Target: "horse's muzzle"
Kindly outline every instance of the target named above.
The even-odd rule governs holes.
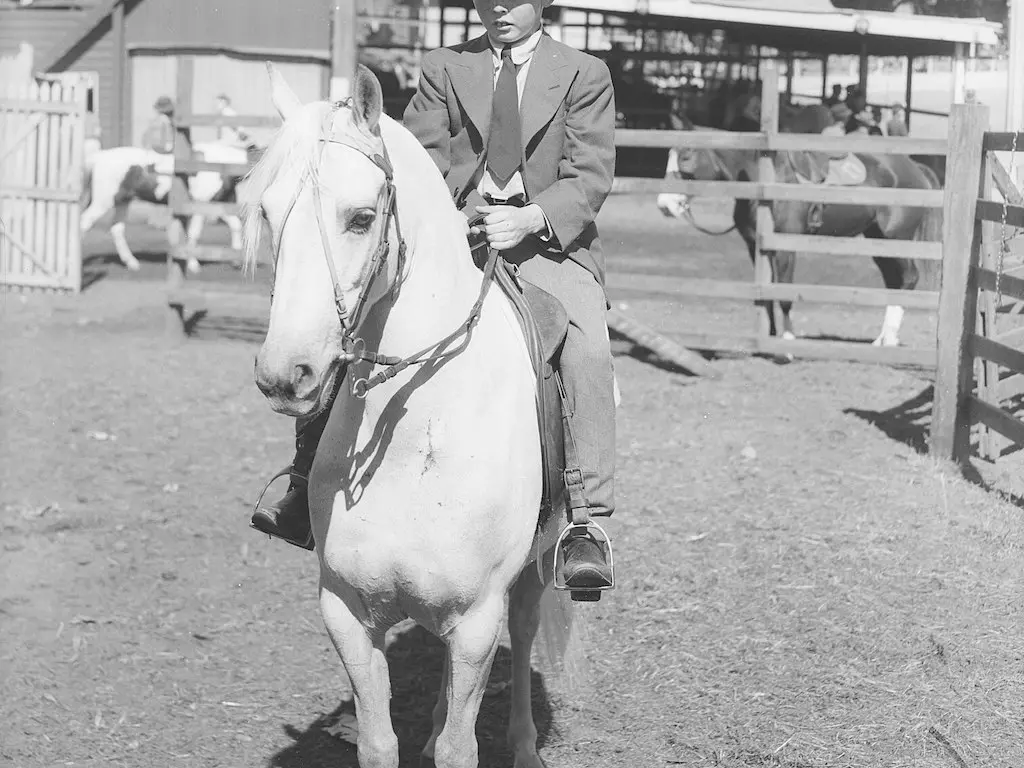
[[[323,389],[322,382],[322,375],[310,361],[298,358],[293,358],[283,363],[279,361],[271,362],[270,357],[261,351],[255,362],[254,378],[258,387],[269,401],[275,412],[298,417],[308,415],[318,408]]]

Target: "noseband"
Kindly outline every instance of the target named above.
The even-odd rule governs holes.
[[[323,251],[331,277],[336,309],[342,332],[342,358],[345,362],[364,361],[388,367],[369,378],[359,378],[353,384],[353,393],[362,399],[372,387],[393,377],[409,366],[439,360],[457,353],[468,343],[471,332],[477,322],[492,279],[498,252],[490,249],[480,293],[466,321],[444,339],[406,358],[388,356],[367,350],[365,341],[355,335],[370,288],[386,263],[390,250],[389,232],[393,223],[398,242],[396,280],[390,291],[396,294],[405,266],[407,246],[401,231],[393,169],[386,146],[381,138],[381,153],[369,153],[365,147],[352,142],[339,132],[333,131],[324,137],[336,114],[343,107],[351,108],[351,99],[335,102],[325,119],[319,140],[325,151],[328,143],[353,148],[384,172],[385,183],[377,211],[377,219],[381,220],[377,245],[370,260],[363,286],[351,311],[347,309],[342,287],[332,255],[329,238],[322,211],[323,207],[319,184],[312,184],[314,211]],[[274,264],[278,262],[284,226],[311,174],[306,172],[286,210],[274,248]],[[448,344],[464,334],[464,343],[451,350],[446,349]]]

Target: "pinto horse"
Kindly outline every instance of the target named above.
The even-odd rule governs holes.
[[[274,286],[267,334],[255,360],[255,381],[276,412],[304,419],[322,411],[336,394],[308,481],[309,508],[319,566],[319,611],[353,686],[358,723],[357,756],[361,767],[396,768],[400,751],[390,715],[390,685],[384,633],[408,617],[444,641],[447,648],[441,693],[433,715],[434,728],[423,753],[425,762],[443,768],[468,768],[479,764],[474,725],[507,612],[512,654],[512,700],[508,737],[517,768],[542,768],[530,701],[530,653],[540,624],[568,635],[571,621],[549,623],[545,617],[570,615],[569,606],[548,590],[561,514],[541,515],[542,473],[535,376],[524,337],[508,300],[475,266],[467,243],[465,218],[457,211],[438,168],[413,135],[383,112],[380,83],[360,64],[350,101],[302,104],[278,72],[269,64],[273,102],[284,123],[249,176],[243,202],[248,267],[252,268],[264,239],[274,262]],[[378,353],[406,362],[372,375]]]
[[[132,199],[167,205],[173,174],[173,156],[154,152],[145,148],[126,146],[97,151],[86,159],[83,204],[87,206],[81,215],[80,226],[83,235],[91,229],[102,216],[113,209],[114,218],[110,231],[119,258],[129,270],[139,270],[140,264],[129,247],[125,233],[128,209]],[[233,200],[238,179],[224,177],[216,172],[204,171],[189,177],[189,192],[192,199],[203,202],[227,202]],[[246,148],[220,143],[200,143],[194,147],[197,156],[209,162],[244,164],[249,160]],[[231,213],[220,216],[231,229],[233,249],[242,250],[242,226],[239,218]],[[192,245],[197,244],[205,221],[205,216],[192,216],[187,233],[187,242]],[[199,261],[190,255],[187,264],[188,272],[199,272]]]
[[[773,201],[771,208],[776,232],[795,234],[811,233],[832,236],[937,241],[941,238],[941,210],[901,206],[830,204],[819,207],[819,220],[812,224],[812,202]],[[755,151],[722,149],[717,150],[680,147],[670,159],[666,177],[676,176],[687,179],[730,181],[756,181],[758,156]],[[881,188],[916,189],[940,189],[941,184],[932,169],[905,156],[857,154],[867,171],[862,186]],[[874,257],[886,288],[912,290],[920,286],[937,288],[938,262],[886,257]],[[774,164],[776,181],[790,183],[807,182],[807,170],[823,162],[819,153],[789,151],[776,153]],[[833,118],[820,104],[783,112],[781,131],[795,133],[820,133],[833,125]],[[756,224],[756,201],[736,200],[733,213],[734,226],[745,241],[751,258],[755,255]],[[901,306],[888,306],[875,345],[897,346],[904,312]],[[791,252],[768,253],[774,282],[792,283],[795,270],[795,254]],[[790,314],[792,302],[781,301],[783,338],[795,338]],[[666,215],[679,216],[686,210],[666,196],[659,200],[659,206]],[[778,333],[773,302],[765,302],[771,336]],[[693,123],[687,123],[685,130],[693,130]]]

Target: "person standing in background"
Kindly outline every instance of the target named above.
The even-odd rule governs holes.
[[[249,147],[252,143],[252,139],[243,129],[237,126],[222,126],[218,128],[217,141],[223,143],[236,145],[242,147]],[[226,94],[222,93],[216,97],[217,114],[224,117],[237,117],[237,113],[231,105],[231,100]]]

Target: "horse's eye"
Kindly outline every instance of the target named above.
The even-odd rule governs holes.
[[[348,230],[356,234],[365,234],[370,228],[376,216],[375,212],[371,210],[362,210],[354,213],[349,219]]]

